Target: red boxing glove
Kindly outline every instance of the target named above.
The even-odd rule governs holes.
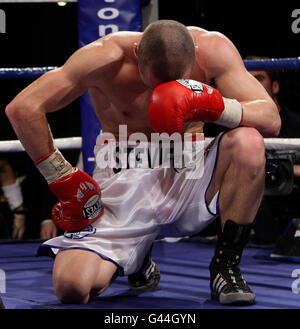
[[[240,123],[242,119],[242,107],[240,103],[233,99],[224,98],[217,90],[209,86],[193,80],[177,80],[164,83],[155,88],[151,96],[149,107],[149,112],[148,116],[151,127],[157,132],[161,133],[165,132],[169,134],[176,132],[181,133],[184,124],[188,121],[192,121],[213,122],[231,128],[237,127]]]
[[[50,184],[49,186],[52,192],[56,195],[60,202],[53,206],[52,213],[53,219],[57,226],[66,231],[78,231],[88,226],[100,218],[103,212],[103,207],[101,201],[101,191],[99,186],[88,174],[76,168],[74,172]]]
[[[58,198],[59,202],[53,206],[52,213],[53,220],[58,227],[69,232],[76,231],[83,229],[100,218],[103,213],[103,207],[101,201],[101,191],[99,186],[96,181],[87,174],[77,168],[73,168],[70,163],[66,161],[60,152],[57,150],[35,162],[37,167],[46,179],[51,190],[56,196]]]

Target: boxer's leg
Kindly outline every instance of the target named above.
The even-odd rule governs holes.
[[[263,138],[254,128],[241,127],[225,133],[221,141],[218,161],[215,173],[210,187],[207,192],[206,196],[208,203],[218,190],[220,191],[219,204],[220,215],[222,230],[219,235],[216,248],[215,254],[210,265],[212,296],[218,299],[222,304],[245,303],[250,304],[254,302],[255,296],[249,288],[243,278],[238,267],[241,257],[243,249],[248,239],[251,228],[251,224],[254,219],[262,198],[264,186],[265,170],[265,152]]]
[[[219,204],[220,215],[222,227],[227,219],[231,219],[238,224],[244,224],[251,223],[254,219],[261,201],[263,193],[265,180],[265,151],[263,138],[255,128],[240,127],[225,133],[221,141],[217,166],[210,186],[206,194],[207,201],[210,202],[217,191],[220,191]]]
[[[92,298],[98,295],[108,288],[116,272],[117,268],[112,262],[105,260],[95,253],[90,251],[74,249],[59,251],[55,259],[53,271],[53,283],[55,292],[58,298],[64,303],[80,303],[85,304]]]

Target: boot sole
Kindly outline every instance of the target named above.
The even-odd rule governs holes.
[[[215,293],[211,294],[212,299],[217,300],[223,305],[251,305],[255,304],[255,299],[256,297],[254,293],[236,293],[222,294],[222,293],[219,295]]]

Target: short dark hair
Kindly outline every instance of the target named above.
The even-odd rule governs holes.
[[[261,71],[265,71],[268,75],[271,81],[271,82],[278,81],[279,81],[280,77],[280,71],[278,70],[258,70]],[[249,55],[244,59],[249,60],[268,60],[272,58],[265,56],[261,56]]]
[[[192,69],[195,62],[195,47],[193,39],[187,28],[182,24],[176,21],[170,20],[159,20],[149,25],[144,32],[138,47],[138,57],[139,67],[141,71],[147,66],[153,73],[156,78],[163,82],[174,80],[182,78],[187,69]]]

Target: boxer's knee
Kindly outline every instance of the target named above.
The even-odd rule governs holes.
[[[91,287],[90,287],[89,283],[84,280],[84,279],[77,275],[75,276],[70,273],[64,273],[57,275],[53,275],[53,282],[55,293],[58,298],[62,303],[81,304],[86,304],[89,300]]]
[[[53,273],[53,284],[55,293],[58,298],[62,303],[79,304],[84,304],[88,303],[90,299],[95,297],[102,293],[106,289],[108,285],[105,280],[99,280],[95,284],[95,272],[92,270],[83,270],[79,271],[67,269],[66,267],[62,268],[55,266]]]
[[[65,250],[58,253],[55,259],[52,277],[55,292],[59,300],[64,303],[69,303],[84,304],[88,303],[91,298],[93,298],[101,293],[109,286],[111,278],[116,271],[116,267],[113,263],[104,260],[93,252],[82,250]]]
[[[255,128],[245,127],[241,127],[228,132],[226,138],[225,142],[227,143],[226,148],[230,157],[229,164],[233,166],[237,171],[239,175],[245,174],[253,181],[259,179],[261,182],[264,178],[265,168],[265,150],[263,137],[261,135]]]
[[[256,174],[258,170],[263,170],[265,167],[265,153],[264,140],[262,136],[255,128],[241,127],[242,128],[235,129],[226,133],[224,137],[224,141],[226,149],[230,155],[230,161],[232,162],[242,170],[245,169]]]

